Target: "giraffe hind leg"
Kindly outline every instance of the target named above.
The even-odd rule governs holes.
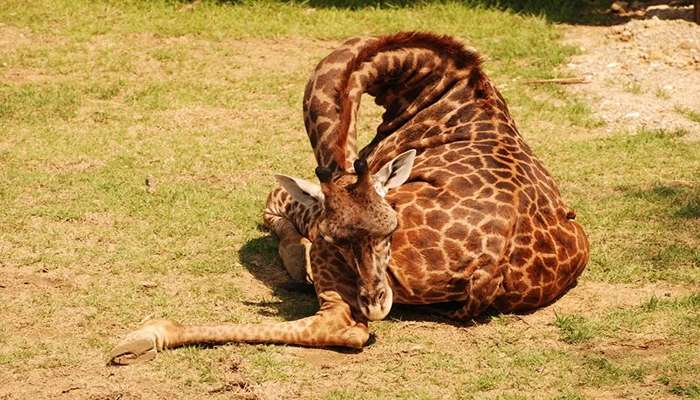
[[[502,266],[492,263],[474,271],[467,288],[467,298],[461,308],[450,313],[449,316],[454,319],[463,320],[474,318],[481,314],[494,303],[497,298],[504,293],[503,284]]]
[[[289,274],[296,281],[312,284],[313,280],[309,257],[311,246],[311,242],[303,236],[295,240],[290,240],[285,243],[280,242],[278,252]]]
[[[299,232],[287,214],[302,206],[298,204],[292,204],[293,201],[287,193],[279,187],[271,192],[268,198],[267,205],[263,216],[265,225],[269,227],[279,239],[278,252],[285,268],[294,281],[301,282],[312,283],[312,278],[310,256],[311,242]]]

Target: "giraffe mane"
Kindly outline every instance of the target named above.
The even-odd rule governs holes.
[[[423,32],[401,32],[396,34],[381,37],[374,43],[362,49],[348,64],[341,77],[337,92],[337,103],[340,107],[340,118],[338,130],[338,141],[334,150],[334,157],[340,169],[344,170],[348,168],[345,152],[353,104],[349,94],[350,84],[350,79],[353,73],[359,69],[363,63],[369,61],[382,52],[387,52],[402,49],[426,49],[432,51],[444,59],[452,60],[457,69],[472,68],[472,73],[470,77],[470,84],[477,85],[484,77],[481,71],[481,57],[475,52],[465,48],[464,44],[449,36]]]

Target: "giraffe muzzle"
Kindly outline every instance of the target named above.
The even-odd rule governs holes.
[[[362,312],[367,319],[371,321],[376,321],[384,319],[390,312],[393,302],[393,293],[390,287],[387,285],[380,288],[371,296],[367,295],[366,291],[363,289],[360,290],[360,294],[358,300],[359,305]]]

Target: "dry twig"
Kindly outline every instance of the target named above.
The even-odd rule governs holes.
[[[529,84],[545,84],[549,83],[566,85],[571,84],[584,84],[591,83],[591,81],[584,77],[575,77],[571,78],[563,78],[541,79],[525,81],[524,83]]]

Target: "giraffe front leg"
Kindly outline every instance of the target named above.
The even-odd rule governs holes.
[[[108,364],[117,365],[127,365],[149,361],[156,357],[157,353],[167,348],[168,340],[179,327],[177,323],[167,320],[152,320],[143,324],[143,326],[137,330],[131,332],[124,337],[110,353]]]
[[[496,299],[499,295],[503,294],[504,290],[502,286],[503,278],[502,267],[494,263],[490,263],[473,272],[467,290],[467,298],[461,308],[449,314],[451,318],[462,320],[473,318],[484,312]]]
[[[356,284],[353,276],[338,254],[321,252],[314,246],[312,253],[314,276],[319,277],[314,281],[321,309],[315,315],[295,321],[259,324],[225,324],[183,325],[167,320],[148,321],[139,329],[127,335],[112,351],[109,356],[109,364],[122,365],[151,360],[159,351],[187,345],[200,344],[216,345],[231,343],[264,343],[297,345],[313,347],[325,347],[336,346],[354,348],[362,348],[369,338],[367,321],[362,315],[356,303]]]
[[[369,338],[367,323],[354,320],[347,304],[338,299],[337,293],[325,293],[326,301],[321,309],[316,315],[298,320],[289,322],[258,324],[230,324],[184,325],[168,320],[159,320],[149,321],[137,330],[130,333],[110,352],[108,364],[115,365],[125,365],[150,361],[161,351],[188,345],[204,344],[209,345],[219,345],[231,343],[262,343],[296,345],[312,347],[337,347],[362,348]]]

